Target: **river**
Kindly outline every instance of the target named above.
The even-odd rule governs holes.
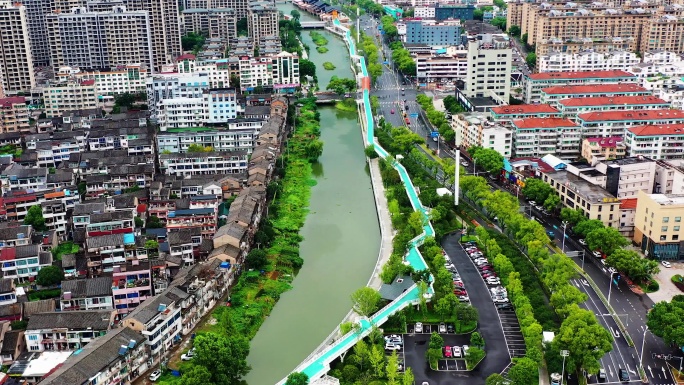
[[[299,251],[305,263],[293,283],[293,289],[283,294],[271,314],[252,341],[248,362],[253,369],[245,379],[249,385],[271,385],[285,377],[323,341],[349,311],[351,307],[350,295],[357,289],[366,285],[377,260],[380,243],[379,227],[370,180],[367,173],[361,132],[356,113],[341,112],[332,107],[321,107],[321,139],[324,143],[324,150],[318,164],[313,167],[317,185],[311,189],[310,212],[301,233],[304,238]],[[333,74],[342,77],[353,77],[346,47],[340,39],[327,31],[317,30],[329,40],[327,53],[319,55],[306,30],[302,32],[302,41],[311,47],[310,58],[316,65],[320,88],[324,89]],[[332,61],[337,67],[336,71],[325,71],[321,64],[326,61]],[[277,7],[287,15],[294,6],[280,3]],[[301,21],[315,20],[312,16],[302,13]]]

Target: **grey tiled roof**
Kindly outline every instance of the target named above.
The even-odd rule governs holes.
[[[54,299],[45,299],[47,300],[32,301],[23,303],[23,314],[24,318],[30,319],[33,314],[49,312],[54,312],[56,308],[56,304]]]
[[[8,293],[13,291],[13,279],[9,278],[3,278],[1,279],[0,280],[0,293]]]
[[[17,330],[15,331],[7,331],[4,335],[2,342],[2,347],[0,350],[1,355],[13,355],[16,350],[19,340],[23,332],[22,330]]]
[[[62,281],[61,288],[62,298],[66,292],[71,292],[72,298],[79,298],[103,296],[112,296],[112,277],[96,277],[96,278]]]
[[[90,222],[91,224],[108,222],[124,220],[128,219],[129,220],[133,220],[133,213],[130,211],[111,211],[113,212],[108,212],[90,215]]]
[[[111,234],[107,235],[92,237],[88,237],[86,240],[86,244],[88,249],[105,247],[110,246],[123,246],[124,244],[123,240],[124,236],[123,234]]]
[[[41,246],[36,244],[32,244],[30,245],[15,246],[15,259],[20,259],[39,256]]]
[[[72,215],[85,215],[92,214],[96,212],[101,212],[101,213],[105,212],[105,203],[80,203],[75,205]]]
[[[246,228],[236,223],[228,223],[217,230],[215,234],[214,239],[224,236],[229,236],[234,238],[240,240],[245,236]]]
[[[52,312],[38,313],[32,315],[27,326],[27,330],[53,329],[55,328],[82,329],[91,328],[96,331],[109,330],[112,319],[112,310],[98,310],[96,311]]]
[[[17,234],[23,233],[25,237],[28,237],[31,232],[31,226],[25,225],[20,225],[22,226],[8,227],[0,228],[0,240],[10,240],[17,239]]]
[[[79,354],[70,356],[58,369],[40,383],[46,385],[83,384],[100,372],[105,370],[121,358],[119,351],[122,345],[128,346],[131,341],[135,341],[136,345],[144,343],[145,337],[141,334],[129,328],[119,328],[109,332],[104,336],[99,337],[92,342],[85,346]]]
[[[201,228],[182,228],[175,230],[171,230],[167,232],[167,242],[172,246],[186,244],[192,242],[192,236],[201,236]]]

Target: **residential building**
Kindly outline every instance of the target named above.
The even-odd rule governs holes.
[[[172,131],[162,132],[157,136],[157,145],[160,152],[181,153],[187,152],[190,145],[197,144],[207,147],[211,147],[216,151],[222,152],[238,150],[251,152],[255,145],[256,138],[263,121],[254,121],[252,122],[229,123],[229,128],[220,130],[207,127],[204,129],[172,129]],[[236,128],[234,129],[230,126],[237,126],[245,124],[246,128]]]
[[[573,98],[590,97],[608,97],[631,96],[648,96],[652,93],[641,86],[634,84],[607,84],[603,85],[578,85],[556,86],[542,89],[540,100],[541,103],[553,103],[560,100]]]
[[[435,7],[429,5],[425,5],[421,6],[414,5],[414,15],[416,18],[425,19],[434,19],[435,17]]]
[[[510,129],[489,121],[483,113],[455,114],[452,121],[453,127],[460,134],[461,140],[460,145],[466,148],[477,146],[493,149],[500,153],[505,158],[510,158],[512,154],[513,143],[513,133]]]
[[[54,312],[33,314],[29,320],[25,333],[26,346],[29,352],[58,351],[72,351],[80,349],[90,342],[106,334],[114,324],[114,312],[110,310],[95,310],[91,311],[71,312]]]
[[[9,305],[17,303],[17,296],[15,284],[13,279],[9,278],[2,278],[0,281],[0,306]]]
[[[69,81],[65,83],[56,83],[43,88],[44,95],[45,111],[48,118],[57,117],[68,111],[79,110],[94,109],[99,107],[97,89],[95,85],[95,80],[84,80],[80,82],[76,81]]]
[[[410,20],[405,22],[406,26],[406,34],[404,40],[405,43],[414,44],[423,44],[431,46],[450,46],[464,44],[461,35],[462,31],[460,25],[460,20],[450,20],[438,23],[433,20]]]
[[[579,155],[581,136],[580,126],[568,119],[562,118],[529,118],[525,119],[512,121],[512,127],[514,131],[514,151],[515,157],[540,157],[547,154],[554,154],[560,157],[567,158],[574,158]]]
[[[619,232],[624,236],[631,239],[634,235],[635,216],[636,212],[637,202],[637,198],[628,198],[620,200],[620,223]]]
[[[147,259],[147,253],[142,242],[138,243],[134,234],[130,233],[119,233],[107,235],[87,237],[84,245],[88,262],[89,272],[95,275],[114,272],[117,267],[121,273],[121,265],[126,264],[126,261],[130,260],[131,264],[136,260]],[[127,270],[123,269],[124,273]]]
[[[183,266],[189,266],[198,262],[194,250],[198,250],[203,238],[203,225],[213,222],[215,233],[216,221],[216,217],[215,212],[212,219],[210,209],[195,209],[195,215],[189,215],[188,210],[177,210],[168,213],[167,222],[167,240],[160,245],[160,250],[170,255],[171,257],[180,259]],[[175,214],[179,211],[187,211],[181,213],[176,218]]]
[[[141,334],[127,327],[114,329],[90,343],[77,354],[71,356],[55,370],[48,374],[41,382],[46,385],[60,385],[68,383],[74,385],[89,385],[93,383],[102,384],[129,384],[148,370],[148,355],[146,350],[145,337]]]
[[[152,181],[155,174],[155,165],[150,163],[143,164],[127,164],[111,166],[107,168],[107,173],[95,174],[86,175],[83,181],[86,185],[86,191],[85,200],[101,197],[106,194],[114,194],[130,188],[141,188],[148,187]]]
[[[637,65],[642,61],[636,53],[627,51],[596,52],[592,51],[586,51],[577,53],[551,52],[538,58],[537,63],[537,71],[541,73],[554,72],[602,71],[629,71],[633,66]]]
[[[173,287],[172,288],[142,303],[125,318],[121,321],[122,327],[128,327],[142,334],[146,339],[145,343],[147,346],[150,357],[156,364],[173,346],[175,341],[180,338],[180,334],[183,327],[182,324],[181,307],[183,303],[190,295],[177,288]]]
[[[19,93],[29,93],[36,85],[34,70],[33,55],[31,49],[26,7],[19,3],[8,0],[1,0],[0,5],[0,79],[1,83],[0,96],[7,95],[15,95]]]
[[[186,177],[194,175],[225,174],[232,174],[245,172],[247,168],[248,153],[243,151],[235,151],[231,152],[219,152],[197,153],[175,154],[160,154],[160,168],[164,174],[181,176]]]
[[[45,15],[51,13],[55,8],[55,1],[51,0],[21,0],[21,4],[25,7],[27,24],[28,24],[28,34],[34,65],[44,67],[50,65],[50,52],[47,33],[47,29],[45,23]]]
[[[161,100],[158,105],[158,112],[157,116],[160,129],[163,132],[173,128],[179,128],[198,127],[207,124],[225,123],[229,121],[237,118],[237,113],[238,107],[235,89],[216,89],[205,91],[200,98],[185,98],[181,97]]]
[[[441,86],[443,84],[452,84],[457,81],[466,79],[468,71],[468,56],[465,50],[436,54],[432,53],[422,54],[416,54],[414,58],[416,63],[416,77],[419,84],[424,88],[431,89]]]
[[[460,20],[473,20],[475,6],[471,4],[465,5],[460,4],[456,5],[445,4],[439,3],[435,3],[435,19],[440,21],[449,19]]]
[[[485,97],[490,97],[502,105],[509,103],[511,74],[512,52],[511,44],[506,35],[478,35],[475,40],[468,41],[468,67],[464,93],[468,98]]]
[[[28,225],[19,225],[21,226],[0,228],[0,252],[6,248],[14,248],[20,246],[30,245],[34,232],[32,226]],[[16,252],[12,253],[16,256]]]
[[[628,96],[621,96],[577,97],[566,99],[554,100],[551,104],[555,107],[565,116],[593,112],[624,110],[658,110],[670,108],[670,103],[664,100],[654,96],[637,96],[632,95]]]
[[[156,117],[158,104],[163,100],[177,98],[201,98],[205,90],[209,88],[209,79],[207,74],[201,73],[194,74],[190,73],[181,74],[173,73],[167,74],[155,75],[147,79],[147,91],[148,105],[153,118]]]
[[[275,92],[284,93],[294,93],[295,90],[300,87],[299,57],[295,54],[284,51],[281,52],[273,56],[266,57],[267,60],[271,59],[272,67],[273,89],[274,87]]]
[[[117,319],[121,319],[127,314],[133,311],[154,294],[153,290],[152,273],[151,267],[154,262],[145,260],[131,259],[127,256],[128,262],[120,262],[113,267],[110,282],[111,289],[114,300],[114,306],[117,315]]]
[[[60,311],[97,310],[112,310],[114,307],[112,293],[112,279],[109,277],[95,277],[87,279],[75,279],[62,281],[61,287],[60,306]]]
[[[267,1],[253,1],[255,2],[250,2],[247,17],[248,35],[256,45],[263,36],[279,35],[279,27],[278,22],[279,16],[279,12],[274,3]]]
[[[200,32],[205,33],[207,37],[211,39],[220,38],[229,41],[237,37],[237,20],[235,11],[229,8],[217,9],[210,9],[196,8],[194,9],[184,9],[182,13],[184,34],[192,32]]]
[[[65,350],[67,351],[47,351],[21,354],[12,364],[8,370],[8,374],[18,381],[24,381],[29,384],[34,384],[39,382],[64,362],[73,354],[73,351]]]
[[[680,38],[684,33],[684,27],[681,22],[684,15],[684,7],[680,4],[673,4],[671,5],[665,5],[658,14],[651,18],[650,22],[646,26],[641,34],[640,51],[661,50],[675,52],[684,52],[684,41]]]
[[[580,209],[588,219],[594,219],[602,221],[605,226],[609,226],[618,229],[620,222],[620,200],[601,187],[581,178],[567,170],[543,173],[542,180],[551,186],[561,198],[561,203],[565,206],[574,209]]]
[[[0,250],[0,258],[3,262],[1,267],[4,278],[13,278],[18,282],[28,282],[34,280],[40,270],[45,267],[52,265],[52,253],[48,251],[42,251],[40,245],[27,244],[22,246],[6,247]],[[24,234],[17,234],[17,236],[27,236]]]
[[[672,194],[684,194],[684,168],[681,167],[681,160],[679,165],[673,163],[661,160],[656,160],[656,167],[653,193]]]
[[[135,63],[139,63],[145,68],[153,68],[152,38],[150,16],[147,12],[129,10],[124,6],[114,6],[110,12],[90,12],[85,8],[73,8],[70,13],[64,12],[55,12],[45,16],[45,22],[47,29],[51,58],[51,64],[55,73],[59,72],[60,67],[65,66],[98,69],[113,69],[119,66]]]
[[[239,63],[240,73],[239,71],[240,86],[241,90],[251,92],[257,92],[257,88],[265,89],[269,89],[273,86],[272,67],[272,61],[268,60],[261,60],[258,58],[252,58],[245,56],[239,58]]]
[[[1,359],[2,364],[8,366],[12,365],[14,361],[18,359],[21,354],[26,351],[24,332],[23,330],[8,330],[11,323],[6,322],[7,326],[3,328],[1,337],[2,341],[2,347],[0,351]]]
[[[541,89],[558,86],[573,85],[598,84],[604,85],[609,84],[623,84],[628,83],[637,84],[638,81],[635,75],[628,72],[622,71],[611,70],[609,71],[583,71],[575,72],[541,73],[528,74],[524,77],[523,84],[524,102],[530,104],[541,101]]]
[[[9,97],[0,99],[0,133],[6,133],[15,132],[28,133],[30,129],[29,122],[29,111],[24,97]]]
[[[641,191],[638,196],[635,218],[634,233],[634,241],[646,256],[658,260],[681,260],[684,250],[681,245],[681,241],[684,237],[682,233],[682,214],[684,210],[684,195],[678,194],[651,194]]]
[[[648,110],[594,112],[576,115],[576,122],[582,126],[582,135],[586,137],[594,137],[625,136],[625,143],[628,147],[627,156],[635,156],[640,154],[633,155],[635,144],[630,138],[629,129],[635,129],[641,136],[641,132],[650,132],[648,128],[637,131],[638,126],[658,124],[667,125],[684,123],[684,111],[666,109]],[[654,159],[660,159],[659,157],[653,156]]]
[[[595,169],[605,177],[605,181],[600,184],[608,192],[620,199],[627,198],[636,198],[639,191],[652,192],[654,187],[654,182],[656,171],[656,162],[651,159],[643,157],[627,157],[627,158],[608,160],[596,164]]]
[[[528,118],[553,118],[560,117],[560,114],[558,110],[549,104],[523,104],[521,105],[506,105],[495,107],[490,110],[491,118],[494,122],[507,126],[510,126],[513,121]]]
[[[128,64],[111,71],[91,70],[82,71],[78,68],[66,67],[61,67],[59,72],[56,76],[57,80],[65,82],[74,79],[79,82],[87,80],[91,80],[95,81],[95,88],[98,96],[112,96],[124,93],[145,93],[147,80],[150,75],[149,70],[139,64]]]
[[[642,83],[644,87],[652,92],[654,96],[661,98],[671,104],[671,108],[680,110],[684,108],[684,81],[678,78],[658,77],[659,78],[644,79]]]
[[[585,138],[582,142],[582,150],[581,154],[582,158],[586,159],[589,164],[595,165],[599,162],[612,159],[619,159],[625,157],[626,153],[626,147],[622,136],[615,136],[613,137],[593,137]]]
[[[684,158],[684,122],[678,115],[677,118],[671,117],[670,122],[666,123],[659,121],[651,122],[654,124],[641,125],[627,128],[625,135],[625,143],[627,146],[627,154],[630,156],[645,156],[654,159],[662,160],[673,159],[680,159]],[[671,110],[672,113],[681,111]],[[643,123],[651,123],[649,122],[640,122]]]

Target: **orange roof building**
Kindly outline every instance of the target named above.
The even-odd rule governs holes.
[[[684,111],[677,111],[679,116],[678,123],[642,125],[628,128],[625,135],[625,143],[627,146],[627,152],[629,156],[642,156],[654,159],[684,159]]]
[[[586,113],[577,115],[576,122],[582,126],[582,134],[586,137],[596,137],[625,136],[627,130],[637,126],[657,124],[662,125],[668,125],[684,123],[684,111],[668,109],[658,109],[654,110],[626,110]],[[626,156],[634,156],[628,152]]]
[[[614,84],[637,84],[638,80],[636,76],[628,72],[617,70],[610,70],[608,71],[589,71],[567,72],[551,72],[531,74],[527,75],[524,80],[523,99],[526,103],[536,103],[541,101],[541,92],[543,88],[572,85],[582,85],[595,84],[599,85]]]
[[[626,96],[607,96],[585,97],[575,97],[564,99],[554,101],[554,106],[564,114],[575,114],[593,112],[598,112],[620,110],[647,109],[645,110],[670,108],[670,103],[655,96],[628,95]]]
[[[493,120],[497,122],[502,122],[504,121],[509,122],[513,120],[537,117],[549,118],[554,117],[558,117],[560,114],[557,109],[548,104],[524,104],[522,105],[508,105],[491,108],[490,112]]]
[[[515,157],[542,157],[548,154],[553,154],[562,158],[575,158],[579,156],[580,142],[580,126],[571,120],[563,118],[526,118],[528,119],[514,120],[511,127],[515,130],[514,151]]]
[[[636,84],[597,84],[595,85],[574,85],[556,86],[544,88],[541,91],[540,102],[545,103],[570,98],[593,97],[607,97],[630,96],[650,96],[652,92]]]

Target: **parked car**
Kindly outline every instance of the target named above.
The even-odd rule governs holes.
[[[468,345],[464,345],[462,348],[463,356],[465,357],[467,355],[469,348],[469,346]]]
[[[617,271],[614,267],[608,267],[608,271],[610,274],[614,274],[618,272]]]
[[[392,351],[396,351],[401,350],[401,345],[397,344],[386,343],[385,346],[385,350]]]
[[[466,295],[460,295],[462,296],[458,296],[459,302],[469,302],[469,297]]]
[[[445,346],[444,349],[444,357],[448,358],[452,357],[452,348],[449,346]]]
[[[481,269],[479,270],[485,271],[489,271],[493,270],[493,269],[491,265],[480,265],[482,266],[477,266]]]
[[[607,375],[605,369],[602,368],[601,367],[597,376],[598,380],[601,382],[606,381],[607,379]]]
[[[497,303],[496,305],[499,310],[509,310],[513,308],[512,304],[508,303]]]
[[[438,331],[440,333],[446,333],[446,324],[443,322],[439,324]]]
[[[156,369],[158,370],[155,370],[150,374],[149,379],[150,381],[154,382],[160,378],[162,374],[162,373],[160,369]]]
[[[399,335],[389,335],[384,337],[386,343],[390,344],[403,345],[403,340],[401,336]]]
[[[496,274],[494,272],[488,271],[483,271],[481,274],[482,277],[485,278],[492,277],[496,277]]]
[[[461,161],[461,165],[465,167],[469,167],[469,163],[465,161]]]
[[[423,331],[423,324],[421,322],[417,322],[415,325],[415,333],[422,333]]]
[[[456,357],[460,358],[462,355],[461,347],[459,346],[453,346],[452,348],[453,352],[453,356]]]
[[[455,287],[459,287],[462,288],[464,287],[464,283],[461,281],[455,281],[453,282]]]
[[[670,262],[666,261],[662,260],[664,261],[661,261],[661,263],[664,267],[669,268],[671,268],[671,266]]]
[[[534,200],[530,201],[529,200],[529,204],[532,206],[535,206],[536,208],[536,201],[532,201]]]
[[[489,285],[500,285],[501,283],[500,279],[497,277],[490,277],[486,278],[486,283]]]
[[[602,253],[599,251],[593,251],[592,253],[594,257],[598,258],[602,258]]]
[[[586,240],[584,239],[579,239],[578,242],[582,245],[587,245]]]
[[[454,333],[454,326],[452,324],[448,324],[447,327],[447,332],[450,333]]]
[[[194,348],[192,348],[186,353],[181,355],[181,360],[184,361],[189,361],[193,359],[194,357]]]
[[[493,300],[494,303],[509,303],[509,302],[508,298],[500,297],[494,297]]]

